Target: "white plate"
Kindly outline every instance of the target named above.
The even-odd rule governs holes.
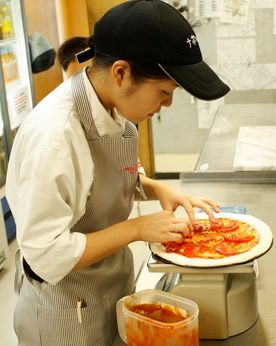
[[[178,254],[172,253],[166,253],[164,246],[160,243],[151,243],[150,248],[153,253],[166,261],[177,265],[191,267],[214,267],[227,266],[231,265],[240,264],[252,261],[265,253],[269,250],[272,245],[273,240],[273,236],[270,228],[267,224],[253,216],[245,214],[225,213],[214,213],[215,217],[228,218],[239,220],[247,223],[255,227],[260,237],[259,243],[254,247],[248,251],[240,254],[216,259],[193,258],[189,258]],[[206,219],[209,217],[203,213],[197,213],[195,217],[198,219]]]

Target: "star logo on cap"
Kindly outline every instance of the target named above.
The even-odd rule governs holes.
[[[192,45],[196,45],[197,43],[197,39],[195,35],[191,35],[191,36],[187,38],[186,43],[188,43],[190,49],[191,47],[192,49]]]

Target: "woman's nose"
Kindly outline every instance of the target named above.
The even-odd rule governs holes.
[[[164,101],[163,99],[162,106],[168,107],[171,106],[173,99],[173,95],[168,95]]]

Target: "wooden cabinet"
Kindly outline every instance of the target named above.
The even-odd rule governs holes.
[[[57,22],[55,3],[54,1],[36,0],[37,1],[28,0],[24,0],[25,13],[26,17],[27,30],[29,35],[36,31],[40,33],[48,40],[55,50],[58,50],[59,44]],[[49,69],[45,71],[38,73],[32,75],[34,84],[35,101],[37,103],[56,87],[63,81],[62,72],[57,60],[54,65]]]
[[[91,0],[86,0],[89,20],[89,27],[91,31],[92,32],[95,22],[100,18],[101,18],[104,13],[114,6],[124,2],[126,1],[118,0],[103,0],[99,1]]]

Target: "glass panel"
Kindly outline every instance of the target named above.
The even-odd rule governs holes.
[[[23,25],[22,12],[19,0],[7,1],[0,0],[0,15],[2,26],[0,37],[0,41],[2,64],[5,85],[9,111],[10,124],[12,129],[17,129],[26,115],[28,114],[31,109],[32,101],[30,80],[28,66],[28,59],[26,51],[26,42]]]
[[[208,134],[208,129],[200,127],[197,112],[197,105],[192,97],[188,93],[178,87],[174,93],[174,97],[172,106],[168,108],[162,108],[161,112],[156,117],[152,118],[153,141],[155,164],[155,169],[157,173],[179,172],[183,171],[192,172],[196,165],[200,153]]]
[[[7,164],[7,160],[5,150],[3,132],[3,126],[2,115],[1,106],[0,108],[0,188],[3,184],[4,185],[6,174]]]
[[[276,124],[275,106],[276,96],[276,21],[274,20],[276,5],[262,3],[262,6],[257,6],[255,2],[245,1],[237,1],[235,10],[228,5],[235,2],[217,2],[216,11],[211,11],[206,2],[193,0],[185,1],[168,1],[172,4],[187,4],[194,11],[184,12],[196,33],[204,59],[231,88],[231,92],[224,98],[212,102],[203,101],[193,98],[185,90],[176,90],[171,108],[162,109],[159,115],[152,119],[155,169],[157,173],[188,172],[235,172],[248,169],[257,171],[276,170],[275,132]],[[243,164],[238,166],[239,155],[244,153],[245,146],[241,143],[246,140],[246,146],[252,148],[257,145],[261,157],[265,156],[271,164],[258,162],[250,167],[245,165],[245,161],[250,161],[249,150],[242,156]],[[259,140],[253,138],[257,133]]]

